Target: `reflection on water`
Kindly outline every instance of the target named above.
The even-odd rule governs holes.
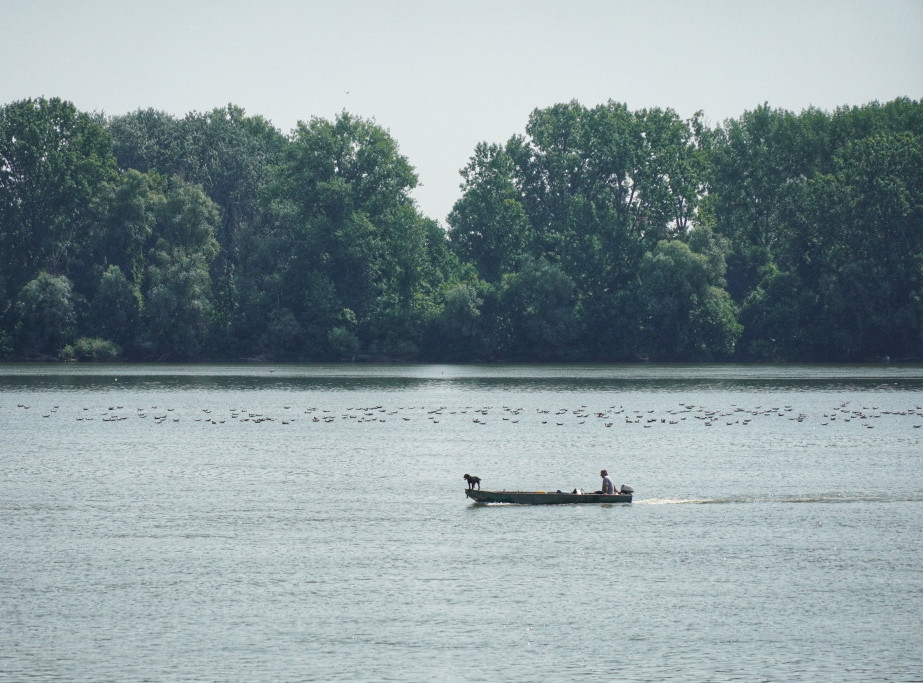
[[[526,391],[627,391],[635,388],[656,391],[724,389],[734,391],[763,391],[776,387],[791,391],[822,389],[876,389],[886,391],[894,387],[923,389],[923,365],[737,365],[733,364],[659,365],[534,365],[290,364],[182,364],[0,364],[0,379],[6,388],[34,387],[60,390],[113,389],[124,387],[159,387],[178,390],[213,389],[346,390],[350,389],[392,391],[445,384],[474,389],[516,389]]]

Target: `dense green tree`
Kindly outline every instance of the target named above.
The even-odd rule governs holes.
[[[482,311],[484,302],[483,289],[489,286],[484,283],[455,281],[444,285],[436,297],[436,306],[430,320],[430,330],[429,349],[434,358],[447,361],[460,361],[474,359],[483,359],[489,356],[492,350],[490,341],[487,336]]]
[[[0,356],[111,358],[198,358],[518,360],[713,360],[733,357],[762,360],[856,360],[923,357],[923,105],[906,98],[825,112],[812,108],[796,114],[764,105],[711,129],[700,114],[685,122],[669,109],[632,110],[613,101],[589,109],[574,101],[532,111],[523,133],[502,144],[480,143],[463,171],[462,195],[449,216],[449,233],[419,212],[410,195],[417,177],[389,134],[376,123],[344,113],[332,120],[313,118],[285,137],[264,120],[232,105],[179,118],[152,109],[107,119],[80,113],[69,103],[41,98],[0,107]]]
[[[763,105],[725,122],[710,147],[711,169],[708,206],[715,230],[731,239],[732,250],[728,257],[728,288],[735,300],[742,301],[773,269],[782,251],[787,250],[786,219],[779,214],[791,215],[791,207],[800,200],[791,197],[801,183],[814,177],[835,172],[841,149],[862,139],[882,134],[903,133],[923,136],[923,105],[902,97],[883,106],[877,102],[857,107],[839,109],[831,115],[812,107],[798,114]]]
[[[107,269],[115,265],[139,292],[142,288],[148,262],[149,252],[157,236],[157,224],[162,208],[167,179],[155,172],[146,173],[130,170],[121,174],[110,204],[110,209],[93,247],[97,268]]]
[[[810,344],[800,352],[813,360],[830,358],[853,360],[889,355],[896,357],[919,356],[923,348],[923,136],[904,134],[880,134],[846,144],[835,157],[833,173],[817,175],[793,184],[789,200],[781,207],[777,219],[785,237],[779,266],[796,274],[803,294],[811,304],[809,310],[813,325],[809,329]]]
[[[902,97],[885,103],[875,101],[864,105],[839,107],[830,115],[818,112],[818,116],[823,116],[830,119],[830,153],[828,158],[832,162],[835,151],[855,141],[884,134],[898,134],[905,133],[915,136],[923,135],[923,103]]]
[[[512,359],[545,361],[570,359],[572,351],[572,344],[578,337],[577,321],[575,313],[575,284],[559,267],[549,263],[543,259],[535,260],[530,257],[525,257],[518,272],[504,275],[501,291],[507,337],[504,350]]]
[[[729,296],[723,288],[723,260],[720,255],[694,252],[687,243],[677,240],[659,242],[654,250],[645,255],[640,268],[641,285],[639,289],[642,347],[654,360],[677,361],[726,359],[732,355],[742,330],[736,319],[736,312]],[[708,235],[696,241],[703,246],[709,247],[713,244]]]
[[[482,143],[476,147],[474,155],[462,172],[464,182],[462,186],[463,196],[454,206],[448,218],[450,229],[449,236],[456,254],[462,259],[473,264],[484,279],[496,283],[504,273],[512,272],[521,257],[531,252],[534,237],[515,182],[513,160],[501,146]]]
[[[773,109],[765,104],[752,111],[745,112],[739,119],[728,120],[720,131],[720,142],[716,144],[712,158],[714,175],[710,189],[714,194],[715,225],[717,230],[730,239],[735,248],[729,256],[729,287],[733,296],[739,300],[753,290],[773,263],[779,243],[777,225],[771,218],[786,190],[786,183],[791,179],[813,172],[813,159],[792,154],[801,144],[796,117],[789,112]]]
[[[99,235],[95,251],[98,268],[105,267],[92,298],[92,328],[97,335],[117,342],[126,349],[132,349],[136,340],[141,342],[141,353],[182,358],[198,355],[204,348],[213,323],[214,297],[210,268],[220,249],[214,235],[220,220],[218,208],[204,193],[200,186],[187,183],[175,176],[169,178],[155,172],[143,173],[131,170],[123,173],[111,201],[111,211]]]
[[[740,320],[744,329],[740,345],[744,358],[777,362],[783,361],[810,360],[810,338],[818,332],[820,326],[813,316],[816,309],[815,294],[802,290],[798,277],[790,272],[781,272],[773,266],[764,277],[757,288],[752,291],[741,304]],[[826,330],[826,334],[835,333],[835,330]]]
[[[512,138],[507,147],[517,166],[518,185],[523,193],[523,203],[548,257],[580,260],[585,236],[599,236],[612,247],[624,247],[627,240],[653,246],[658,240],[682,234],[690,225],[704,180],[701,156],[697,153],[694,122],[684,122],[671,110],[652,109],[630,112],[624,104],[612,102],[589,109],[573,102],[533,111],[526,128],[527,138]],[[627,257],[632,264],[637,255],[629,252]]]
[[[218,220],[218,209],[200,188],[174,179],[167,184],[157,210],[157,238],[150,253],[144,291],[144,335],[147,351],[162,357],[195,358],[201,353],[207,340],[214,310],[210,268],[219,248],[214,236]]]
[[[154,171],[167,175],[184,175],[184,170],[179,160],[183,146],[183,137],[179,121],[173,116],[165,112],[148,109],[109,118],[107,126],[112,138],[113,151],[120,169],[133,169],[143,174]]]
[[[268,190],[269,204],[264,235],[273,246],[266,256],[280,266],[279,295],[270,308],[287,307],[304,328],[313,330],[306,337],[312,354],[323,353],[317,344],[328,344],[327,353],[340,353],[330,346],[332,329],[339,328],[355,335],[370,353],[381,355],[405,355],[417,347],[426,309],[421,300],[431,296],[453,265],[438,224],[419,215],[409,193],[417,183],[416,174],[389,134],[375,123],[343,113],[333,121],[316,118],[298,125],[276,171],[275,181]]]
[[[72,275],[71,279],[82,284],[90,267],[84,260],[99,221],[105,215],[110,184],[115,181],[115,164],[110,137],[100,123],[88,114],[78,112],[74,105],[56,98],[22,100],[0,108],[0,301],[9,300],[41,270]]]
[[[110,265],[102,275],[95,295],[91,303],[88,328],[94,331],[98,338],[115,342],[122,348],[129,348],[133,343],[138,330],[138,323],[142,302],[140,289],[127,279],[118,265]]]
[[[354,332],[346,326],[341,325],[332,327],[328,333],[328,346],[332,357],[338,360],[354,360],[356,355],[361,348],[361,344],[358,338]]]
[[[645,251],[667,237],[685,238],[697,215],[697,208],[707,180],[707,150],[702,141],[712,142],[700,116],[684,122],[671,110],[652,109],[632,112],[623,104],[611,102],[589,109],[574,101],[532,112],[524,136],[514,136],[503,147],[480,144],[464,172],[463,194],[450,216],[452,246],[461,259],[473,263],[486,280],[496,282],[505,274],[512,274],[524,254],[557,266],[573,282],[576,322],[583,322],[582,335],[573,342],[592,358],[623,359],[635,356],[637,316],[634,294],[639,264]]]
[[[60,275],[56,276],[43,271],[24,285],[15,302],[15,307],[17,318],[16,334],[20,351],[27,356],[56,356],[73,336],[77,319],[76,302],[71,281],[65,276]]]
[[[145,305],[143,321],[144,349],[146,355],[160,359],[194,359],[199,357],[207,337],[212,312],[211,281],[206,262],[181,250],[170,252],[158,252],[159,260],[151,267],[151,282],[145,297]]]
[[[118,360],[122,353],[121,346],[107,339],[80,337],[71,345],[66,345],[60,354],[61,360],[76,361],[114,362]]]
[[[203,113],[191,113],[180,120],[162,112],[144,110],[111,119],[109,123],[120,168],[153,171],[169,177],[176,176],[190,183],[199,185],[220,210],[220,219],[214,234],[220,248],[211,265],[215,296],[216,345],[231,345],[233,338],[231,329],[240,326],[235,323],[244,289],[256,286],[261,274],[248,272],[246,267],[252,235],[259,218],[262,193],[286,144],[284,136],[261,116],[247,116],[242,108],[230,105]]]

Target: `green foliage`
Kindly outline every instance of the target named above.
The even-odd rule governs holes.
[[[810,360],[809,346],[812,336],[819,332],[811,312],[814,296],[803,292],[797,277],[791,273],[783,273],[774,269],[763,278],[758,287],[746,297],[741,307],[741,319],[744,329],[741,344],[746,357],[766,361]]]
[[[110,205],[109,213],[94,245],[95,260],[99,263],[118,267],[123,274],[138,290],[142,287],[150,248],[156,239],[158,215],[167,179],[154,173],[142,173],[131,170],[121,175]]]
[[[102,275],[95,295],[90,306],[90,315],[91,327],[103,338],[109,339],[122,346],[128,346],[134,341],[142,303],[141,294],[138,288],[126,278],[119,266],[111,265]]]
[[[642,348],[646,349],[652,359],[665,361],[688,360],[702,361],[728,358],[732,355],[742,330],[736,319],[734,306],[728,294],[715,284],[722,268],[717,269],[706,254],[693,252],[689,245],[677,240],[659,242],[654,250],[646,254],[641,265],[640,274],[643,285],[640,290]]]
[[[278,298],[308,333],[308,352],[315,356],[357,354],[349,337],[333,329],[343,328],[375,357],[403,357],[417,353],[417,343],[423,319],[419,299],[429,297],[454,266],[438,225],[419,215],[408,193],[418,182],[412,168],[388,133],[376,124],[344,113],[334,121],[315,119],[299,125],[274,172],[267,215],[274,254],[270,258],[280,266]],[[339,313],[347,308],[356,318],[355,326],[344,325]]]
[[[281,359],[289,358],[298,356],[303,344],[304,332],[302,327],[290,309],[284,308],[273,310],[270,314],[264,332],[259,341],[259,349],[265,354],[272,358]]]
[[[779,250],[779,265],[795,275],[802,291],[801,300],[816,332],[802,353],[810,358],[837,356],[849,360],[888,355],[896,357],[916,356],[923,348],[920,323],[923,318],[923,167],[923,135],[882,133],[846,144],[834,157],[832,173],[817,175],[792,184],[789,199],[779,208],[778,221],[784,228],[784,247]]]
[[[301,122],[289,136],[233,105],[179,118],[150,109],[108,119],[86,115],[62,100],[41,98],[0,106],[0,358],[141,359],[228,359],[331,360],[374,359],[567,361],[855,360],[923,358],[923,105],[906,98],[825,112],[812,108],[797,114],[763,105],[711,129],[701,113],[684,122],[670,108],[637,110],[613,101],[589,108],[574,101],[532,111],[523,132],[502,143],[480,143],[462,172],[461,196],[448,217],[449,232],[419,212],[411,196],[418,177],[390,134],[373,121],[347,114]]]
[[[105,214],[110,185],[115,179],[115,162],[108,133],[97,121],[87,114],[78,112],[72,104],[56,98],[19,101],[0,108],[0,300],[10,299],[41,270],[66,274],[73,269],[74,280],[81,280],[90,266],[82,260],[100,221]]]
[[[708,177],[708,153],[714,140],[698,117],[684,122],[671,110],[654,109],[631,112],[625,105],[612,102],[589,109],[575,102],[534,110],[526,127],[527,137],[513,137],[503,146],[480,144],[464,172],[463,195],[449,216],[451,245],[460,259],[472,263],[488,282],[499,283],[503,292],[501,318],[505,327],[498,340],[499,347],[521,358],[584,357],[624,360],[647,354],[640,353],[638,276],[644,254],[665,238],[688,239]],[[549,307],[527,302],[526,288],[549,285],[544,276],[534,282],[524,275],[540,262],[568,280],[570,290]],[[720,249],[711,249],[710,268],[723,268],[725,261]],[[717,287],[723,286],[723,272],[712,278]],[[554,311],[546,321],[538,311]],[[519,271],[519,263],[532,264]]]
[[[66,276],[55,276],[43,271],[25,285],[20,292],[15,304],[17,318],[16,333],[20,350],[28,356],[55,355],[70,339],[74,333],[77,319],[75,298],[71,281]]]
[[[260,203],[271,176],[271,167],[277,163],[286,145],[285,137],[262,117],[248,115],[239,107],[230,105],[204,113],[191,113],[181,120],[155,110],[141,110],[109,121],[115,153],[121,168],[138,170],[143,175],[156,174],[167,178],[178,177],[191,184],[200,186],[209,199],[219,208],[220,217],[213,234],[219,248],[210,265],[214,291],[215,326],[213,344],[217,350],[227,352],[236,344],[237,337],[227,331],[237,326],[246,291],[262,273],[249,273],[247,266],[252,264],[248,250],[254,247],[252,240],[261,215]]]
[[[328,340],[332,355],[337,359],[344,360],[353,360],[361,347],[358,337],[350,330],[342,326],[336,326],[331,329],[328,334]]]
[[[511,272],[518,260],[531,249],[534,237],[515,182],[513,160],[507,152],[498,146],[482,143],[477,146],[474,155],[462,173],[464,179],[463,196],[455,205],[448,218],[450,227],[449,236],[453,247],[460,258],[473,264],[484,279],[490,282],[497,282],[505,272]]]
[[[73,345],[66,345],[60,354],[61,360],[67,360],[99,362],[110,362],[118,360],[122,352],[121,347],[114,342],[105,339],[81,337],[75,341]]]
[[[518,272],[504,276],[501,288],[501,299],[505,309],[506,350],[513,359],[543,361],[566,358],[569,354],[570,345],[577,338],[576,317],[574,310],[575,283],[559,268],[543,259],[537,261],[526,256]]]
[[[207,336],[212,311],[211,296],[211,281],[208,269],[208,263],[195,255],[189,255],[180,250],[176,250],[171,253],[160,251],[158,261],[151,268],[151,284],[146,296],[146,303],[143,319],[143,332],[146,351],[158,358],[193,359],[200,355]]]
[[[488,285],[476,282],[454,282],[445,284],[437,294],[435,300],[436,304],[429,321],[429,347],[438,359],[446,361],[455,361],[473,359],[483,359],[490,354],[491,344],[486,333],[482,312],[484,301],[482,292]]]
[[[14,344],[12,335],[0,328],[0,360],[4,360],[12,356],[14,349]]]
[[[211,268],[220,248],[215,236],[219,220],[219,209],[204,193],[200,186],[188,184],[175,176],[169,178],[153,172],[126,171],[111,200],[111,211],[95,247],[96,261],[110,264],[99,278],[97,290],[91,302],[92,326],[100,336],[114,340],[128,349],[138,341],[137,350],[145,356],[187,358],[196,357],[202,352],[212,324],[214,295],[212,289]]]

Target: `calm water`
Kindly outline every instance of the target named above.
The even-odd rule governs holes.
[[[0,366],[0,680],[135,681],[457,680],[508,681],[583,680],[921,680],[923,671],[923,367],[387,366],[53,366]],[[472,504],[464,497],[462,473],[478,474],[488,489],[596,489],[601,467],[636,489],[633,505],[538,507]]]

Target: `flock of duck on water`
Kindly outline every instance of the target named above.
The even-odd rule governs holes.
[[[288,425],[295,423],[321,424],[342,421],[379,424],[394,420],[409,422],[424,419],[434,424],[447,420],[464,419],[481,426],[493,423],[521,423],[561,426],[594,423],[610,428],[617,424],[638,425],[648,428],[660,425],[679,425],[688,420],[697,421],[705,426],[746,426],[759,419],[780,418],[799,423],[807,421],[824,426],[855,422],[868,429],[873,429],[877,420],[884,418],[910,418],[913,428],[923,428],[923,406],[918,405],[899,410],[883,410],[876,406],[852,406],[850,402],[843,402],[819,415],[797,412],[792,405],[742,407],[736,404],[723,408],[713,408],[682,402],[670,410],[632,409],[614,405],[601,409],[590,409],[584,404],[577,408],[531,409],[486,406],[436,407],[413,406],[390,408],[380,405],[333,410],[316,407],[297,409],[291,405],[285,405],[273,415],[240,407],[222,409],[198,408],[191,415],[176,411],[174,407],[161,408],[157,406],[126,408],[122,405],[109,405],[104,409],[83,407],[75,419],[80,422],[87,421],[119,422],[131,419],[150,419],[156,423],[191,421],[217,425],[229,422],[258,424],[273,423]],[[40,411],[43,418],[58,416],[59,405]],[[19,403],[16,408],[29,411],[31,406]]]

